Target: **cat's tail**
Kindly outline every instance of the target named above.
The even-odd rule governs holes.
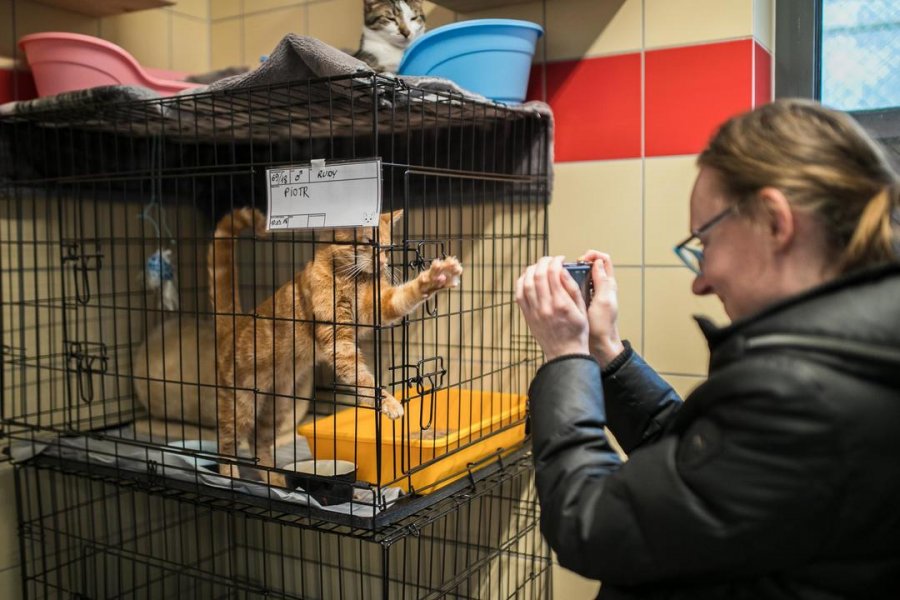
[[[236,285],[237,275],[234,254],[235,239],[246,229],[254,229],[257,235],[261,237],[266,235],[266,221],[264,216],[259,210],[251,208],[239,208],[224,216],[219,222],[216,228],[213,242],[209,245],[207,262],[208,266],[210,303],[215,316],[217,334],[221,333],[220,326],[226,323],[230,329],[233,323],[232,315],[242,313],[238,289]]]

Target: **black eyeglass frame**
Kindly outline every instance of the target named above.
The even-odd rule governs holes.
[[[697,275],[701,275],[704,255],[703,250],[687,247],[691,242],[707,232],[730,215],[734,214],[735,206],[731,205],[717,214],[708,221],[695,230],[692,230],[691,235],[680,243],[673,247],[673,251],[687,268]],[[695,259],[696,263],[700,267],[695,267],[691,260],[691,256]]]

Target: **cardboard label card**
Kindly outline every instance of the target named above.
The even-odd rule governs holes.
[[[324,160],[313,161],[309,164],[267,169],[268,230],[285,230],[311,228],[329,228],[367,226],[377,226],[381,207],[382,179],[381,158],[368,160],[326,164]]]

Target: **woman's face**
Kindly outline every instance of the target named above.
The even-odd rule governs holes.
[[[747,316],[761,309],[773,300],[771,242],[765,234],[765,228],[746,217],[733,213],[700,235],[700,240],[704,247],[704,257],[701,274],[696,277],[692,285],[692,292],[698,295],[716,294],[720,299],[729,318],[733,320]],[[720,175],[717,171],[708,167],[702,167],[693,187],[690,204],[690,224],[692,232],[698,230],[727,208],[730,203],[725,194]]]

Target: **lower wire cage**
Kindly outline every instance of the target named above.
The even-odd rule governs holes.
[[[358,529],[336,524],[316,525],[289,513],[242,509],[231,501],[145,484],[138,485],[99,474],[70,473],[60,466],[32,461],[16,468],[23,589],[28,599],[72,598],[77,599],[331,599],[544,598],[550,596],[552,572],[549,549],[539,532],[539,514],[530,455],[524,453],[482,479],[405,519],[379,529]]]

